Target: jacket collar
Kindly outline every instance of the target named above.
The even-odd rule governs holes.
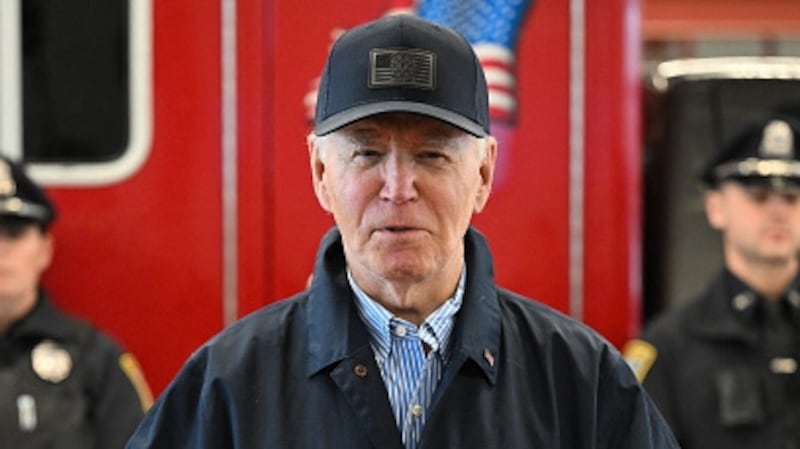
[[[55,308],[46,292],[40,288],[36,304],[31,311],[11,328],[8,335],[18,338],[23,337],[48,337],[57,340],[62,340],[68,338],[72,332],[72,327],[68,326],[63,319],[63,315]]]
[[[357,314],[352,291],[347,283],[346,266],[340,232],[335,228],[331,228],[322,239],[316,258],[308,306],[309,359],[308,364],[308,376],[312,375],[329,365],[347,358],[369,344],[368,333]]]
[[[486,239],[475,228],[470,228],[465,237],[465,256],[467,263],[467,281],[462,309],[457,318],[454,333],[454,342],[453,351],[454,355],[460,352],[479,366],[492,384],[496,381],[496,372],[497,361],[500,355],[501,317],[494,277],[492,259]]]
[[[765,301],[745,283],[725,268],[708,289],[708,301],[695,301],[688,317],[689,330],[705,338],[718,339],[737,339],[756,344],[759,338],[759,326],[761,302]],[[799,316],[794,322],[800,321],[800,294],[798,290],[800,278],[796,278],[787,290],[787,302],[794,315]]]
[[[332,364],[354,355],[369,346],[368,333],[357,313],[352,292],[349,287],[346,276],[346,266],[340,232],[334,227],[322,239],[316,260],[308,307],[309,359],[307,370],[309,376]],[[493,280],[493,270],[491,258],[485,238],[477,231],[470,228],[465,237],[465,256],[467,263],[467,282],[463,305],[456,319],[452,344],[453,364],[457,363],[459,358],[472,360],[481,368],[490,382],[494,383],[496,376],[496,360],[499,354],[500,338],[500,312]]]

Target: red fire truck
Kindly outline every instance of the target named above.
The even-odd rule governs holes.
[[[25,163],[30,174],[47,188],[60,209],[55,228],[56,258],[44,281],[60,306],[91,321],[111,334],[138,357],[155,393],[160,392],[190,353],[204,341],[241,316],[305,287],[317,244],[332,221],[316,204],[309,175],[304,136],[310,131],[307,102],[332,40],[341,30],[402,8],[420,14],[418,3],[363,0],[289,2],[280,0],[126,0],[91,2],[87,0],[7,0],[0,3],[0,150]],[[501,143],[497,179],[488,208],[473,222],[491,241],[498,282],[588,323],[618,345],[637,333],[641,322],[642,253],[640,107],[640,21],[638,0],[540,0],[531,2],[475,2],[521,5],[510,38],[486,59],[498,111],[492,126]]]

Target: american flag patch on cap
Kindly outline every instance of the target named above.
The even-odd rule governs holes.
[[[431,90],[435,89],[436,57],[435,53],[419,49],[373,49],[370,53],[370,65],[369,88],[399,87],[412,87],[420,89]]]

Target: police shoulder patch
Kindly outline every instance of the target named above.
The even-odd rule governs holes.
[[[119,360],[119,365],[124,374],[127,376],[135,389],[139,398],[143,411],[147,411],[152,406],[154,399],[151,391],[143,374],[139,364],[135,357],[129,353],[124,353]]]
[[[643,340],[638,339],[634,339],[625,344],[623,348],[623,356],[625,360],[629,365],[640,382],[643,382],[657,357],[658,351],[653,345]]]

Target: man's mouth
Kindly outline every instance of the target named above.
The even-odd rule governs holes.
[[[412,230],[414,228],[403,226],[387,226],[389,227],[384,227],[383,230],[390,232],[404,232]]]

